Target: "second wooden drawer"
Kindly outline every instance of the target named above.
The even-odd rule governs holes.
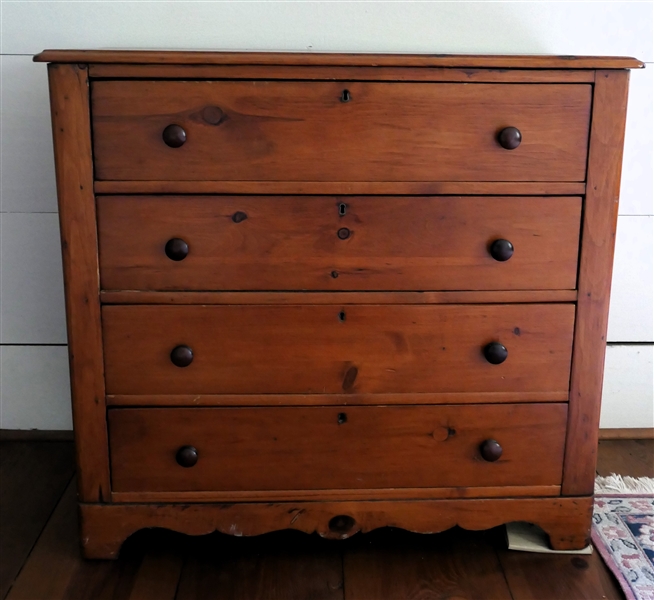
[[[99,197],[98,202],[101,284],[106,290],[506,290],[575,289],[582,199],[575,197],[198,197]]]

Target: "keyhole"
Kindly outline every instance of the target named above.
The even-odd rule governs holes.
[[[350,102],[352,98],[349,90],[345,89],[342,93],[341,98],[341,102],[345,103]]]
[[[347,205],[344,203],[339,203],[338,208],[338,212],[339,216],[344,216],[346,215]]]
[[[338,317],[341,322],[344,322],[346,319],[346,315],[345,311],[340,311]]]
[[[343,424],[347,422],[347,417],[346,413],[338,413],[337,418],[337,423],[339,424]]]

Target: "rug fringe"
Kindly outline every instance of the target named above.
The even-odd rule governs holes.
[[[634,477],[612,474],[606,477],[597,476],[595,482],[595,494],[601,494],[605,495],[616,494],[654,494],[654,478],[646,477],[634,478]]]

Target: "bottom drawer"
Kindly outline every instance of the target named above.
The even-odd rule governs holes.
[[[112,409],[108,412],[113,492],[247,491],[252,490],[309,490],[554,485],[561,484],[567,404],[518,404],[510,405],[227,408],[178,408]]]

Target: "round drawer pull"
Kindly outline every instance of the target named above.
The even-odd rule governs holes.
[[[342,240],[345,240],[349,238],[351,233],[349,229],[347,228],[340,228],[337,233],[338,238]]]
[[[513,150],[517,148],[521,143],[522,139],[521,133],[518,128],[512,127],[508,127],[501,130],[498,136],[498,141],[500,145],[504,148],[508,150]]]
[[[163,131],[162,137],[164,142],[171,148],[177,148],[182,146],[186,142],[187,136],[185,130],[180,125],[172,124],[166,127]]]
[[[166,243],[165,248],[165,253],[168,258],[174,261],[180,261],[186,258],[188,254],[189,250],[189,246],[183,239],[179,238],[172,238]]]
[[[192,446],[182,446],[178,451],[176,455],[176,460],[179,465],[183,467],[188,468],[193,467],[197,463],[198,459],[198,452],[196,448]]]
[[[508,351],[505,346],[498,342],[492,342],[485,346],[483,351],[485,357],[488,362],[495,365],[503,363],[507,359],[508,355]]]
[[[491,245],[489,250],[492,257],[497,261],[503,262],[509,260],[512,256],[514,252],[514,247],[512,243],[508,240],[502,239],[496,239]]]
[[[480,452],[483,459],[488,462],[495,462],[502,456],[503,450],[501,446],[497,441],[492,439],[488,439],[483,442],[480,446]]]
[[[246,220],[248,217],[246,213],[242,211],[236,211],[232,216],[232,221],[237,224],[242,222]]]
[[[351,516],[347,515],[338,515],[330,519],[328,526],[330,530],[335,533],[345,534],[351,530],[355,526],[356,522]]]
[[[189,366],[192,362],[194,357],[193,352],[191,348],[185,345],[179,345],[172,350],[170,354],[171,361],[175,366],[180,367],[185,367]]]

